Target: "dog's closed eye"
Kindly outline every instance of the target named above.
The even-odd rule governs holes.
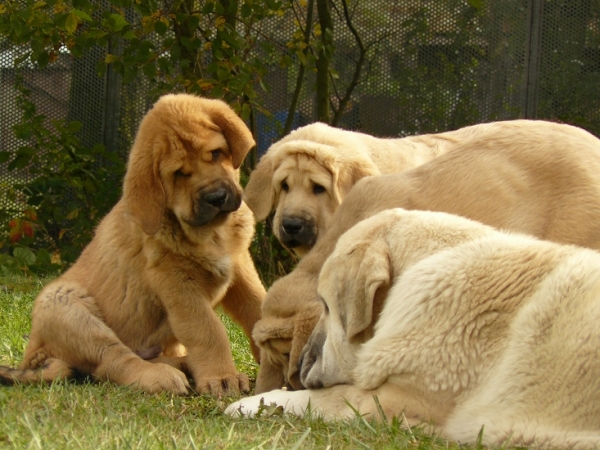
[[[315,183],[313,186],[313,193],[316,195],[324,193],[326,190],[324,186]]]

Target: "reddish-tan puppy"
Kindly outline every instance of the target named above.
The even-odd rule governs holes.
[[[185,394],[189,387],[185,370],[193,378],[197,392],[230,395],[249,390],[249,379],[235,369],[225,328],[213,309],[219,304],[242,326],[248,337],[261,314],[261,303],[265,293],[248,251],[254,228],[253,214],[241,200],[238,169],[247,152],[256,144],[245,124],[225,103],[184,94],[163,96],[143,119],[131,152],[121,200],[101,222],[94,238],[71,268],[55,281],[46,286],[35,300],[31,336],[20,369],[0,368],[0,378],[5,381],[29,382],[70,376],[74,370],[152,393],[166,391],[176,394]],[[253,353],[259,355],[251,339]]]

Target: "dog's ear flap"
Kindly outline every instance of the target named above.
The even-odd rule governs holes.
[[[381,175],[380,171],[374,163],[368,160],[362,160],[359,162],[348,162],[341,166],[341,168],[335,167],[330,167],[329,170],[331,171],[333,179],[333,190],[336,201],[337,201],[339,205],[349,192],[352,187],[362,178],[373,175]]]
[[[266,349],[261,348],[260,366],[256,381],[254,394],[256,395],[276,389],[279,389],[283,387],[285,383],[283,372],[281,368],[273,364],[266,355]]]
[[[357,273],[354,303],[346,305],[346,333],[349,340],[368,328],[374,319],[373,314],[375,306],[375,297],[378,289],[389,286],[392,278],[392,270],[388,246],[383,241],[378,239],[373,241],[364,249],[364,253],[360,253],[361,262]]]
[[[123,196],[127,206],[127,210],[132,220],[148,235],[155,235],[160,228],[164,214],[166,197],[159,173],[158,161],[153,155],[156,150],[149,141],[144,141],[138,137],[134,143],[131,153],[126,174],[124,181]]]
[[[260,348],[260,368],[257,376],[255,388],[255,394],[258,394],[280,388],[285,384],[283,367],[279,366],[269,358],[270,345],[270,341],[274,339],[287,340],[292,340],[294,335],[294,320],[290,317],[265,317],[256,322],[252,334],[253,339]]]
[[[294,330],[291,349],[290,351],[288,371],[287,375],[289,384],[296,390],[305,389],[300,379],[300,371],[298,365],[299,360],[302,352],[318,322],[323,309],[320,302],[316,302],[311,307],[307,306],[302,312],[298,313],[294,316]]]
[[[275,193],[272,184],[272,179],[274,172],[274,165],[272,159],[268,155],[264,155],[260,160],[256,167],[251,173],[243,195],[245,202],[254,214],[256,222],[259,222],[266,219],[273,208],[275,199]]]
[[[226,103],[215,99],[212,103],[212,107],[209,112],[211,120],[220,128],[228,144],[231,155],[234,168],[238,169],[242,163],[247,154],[256,144],[251,132],[243,121]]]

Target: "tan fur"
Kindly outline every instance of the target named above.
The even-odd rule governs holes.
[[[330,229],[290,274],[276,281],[269,290],[263,304],[263,318],[257,322],[253,334],[262,352],[271,355],[263,359],[257,380],[256,393],[265,392],[286,385],[302,390],[297,367],[298,357],[318,319],[321,309],[316,290],[319,272],[341,234],[359,221],[385,209],[396,208],[442,211],[464,216],[496,227],[525,233],[560,243],[573,244],[600,249],[600,141],[580,128],[547,122],[517,120],[500,123],[502,133],[480,133],[463,145],[416,168],[399,174],[369,177],[361,180],[350,192],[334,215]],[[276,338],[287,343],[286,352],[270,348],[270,338]],[[270,363],[284,358],[286,364],[270,367]]]
[[[254,228],[253,214],[242,201],[238,167],[255,142],[245,124],[225,103],[184,94],[163,96],[143,119],[130,155],[122,198],[99,225],[94,238],[74,265],[58,279],[46,286],[35,300],[31,335],[20,370],[29,372],[0,371],[5,380],[31,382],[41,378],[30,370],[58,367],[50,376],[46,369],[44,379],[68,376],[72,369],[150,392],[187,393],[189,384],[183,368],[194,378],[196,391],[222,396],[249,390],[248,376],[237,372],[233,362],[226,330],[213,309],[220,304],[243,328],[248,336],[260,315],[261,303],[265,293],[248,251]],[[251,340],[254,355],[258,359],[259,351]]]
[[[466,147],[472,148],[488,136],[494,136],[498,146],[518,147],[520,139],[529,133],[529,128],[538,126],[535,122],[521,121],[519,129],[515,131],[509,124],[515,122],[498,122],[469,126],[453,131],[436,134],[428,134],[395,139],[382,139],[361,133],[335,128],[322,123],[315,123],[296,130],[271,146],[252,173],[244,192],[244,199],[253,211],[258,222],[264,220],[274,209],[273,227],[276,238],[302,258],[331,225],[332,216],[352,187],[362,178],[372,175],[399,173],[416,167],[455,149]],[[554,144],[549,136],[538,136],[540,140],[535,144],[541,150]]]
[[[304,256],[330,226],[332,215],[356,182],[366,176],[401,172],[415,167],[451,150],[459,141],[467,139],[470,135],[479,133],[479,126],[466,128],[455,132],[406,137],[399,139],[382,139],[361,133],[335,128],[323,123],[314,123],[298,129],[272,145],[251,174],[244,192],[244,199],[254,213],[257,221],[262,221],[275,209],[273,231],[281,242],[300,256]],[[301,220],[302,230],[292,234],[286,221]],[[282,189],[284,182],[287,190]]]
[[[482,444],[490,446],[511,445],[550,448],[598,448],[600,444],[600,329],[600,252],[543,241],[524,235],[503,233],[479,223],[444,213],[396,209],[379,213],[357,224],[342,236],[320,272],[318,292],[327,306],[301,357],[302,382],[314,390],[294,392],[275,391],[239,401],[228,408],[227,414],[256,413],[260,402],[280,404],[294,414],[303,415],[310,405],[311,413],[333,421],[356,415],[398,417],[410,424],[430,423],[442,437],[474,445],[482,428]],[[375,292],[383,284],[391,283],[380,317],[373,316]],[[358,334],[374,325],[373,337],[363,338]],[[372,396],[378,397],[380,409]]]

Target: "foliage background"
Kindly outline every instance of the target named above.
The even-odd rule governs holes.
[[[600,4],[593,0],[399,0],[395,2],[343,0],[7,0],[0,5],[0,105],[0,271],[45,274],[68,267],[92,236],[95,225],[118,199],[125,162],[140,118],[161,93],[183,91],[227,100],[247,122],[259,143],[244,164],[244,181],[268,145],[293,128],[316,120],[381,136],[400,136],[453,129],[478,122],[517,118],[540,118],[576,124],[600,136]],[[259,224],[252,250],[266,285],[290,270],[296,261],[272,238],[270,223]]]

